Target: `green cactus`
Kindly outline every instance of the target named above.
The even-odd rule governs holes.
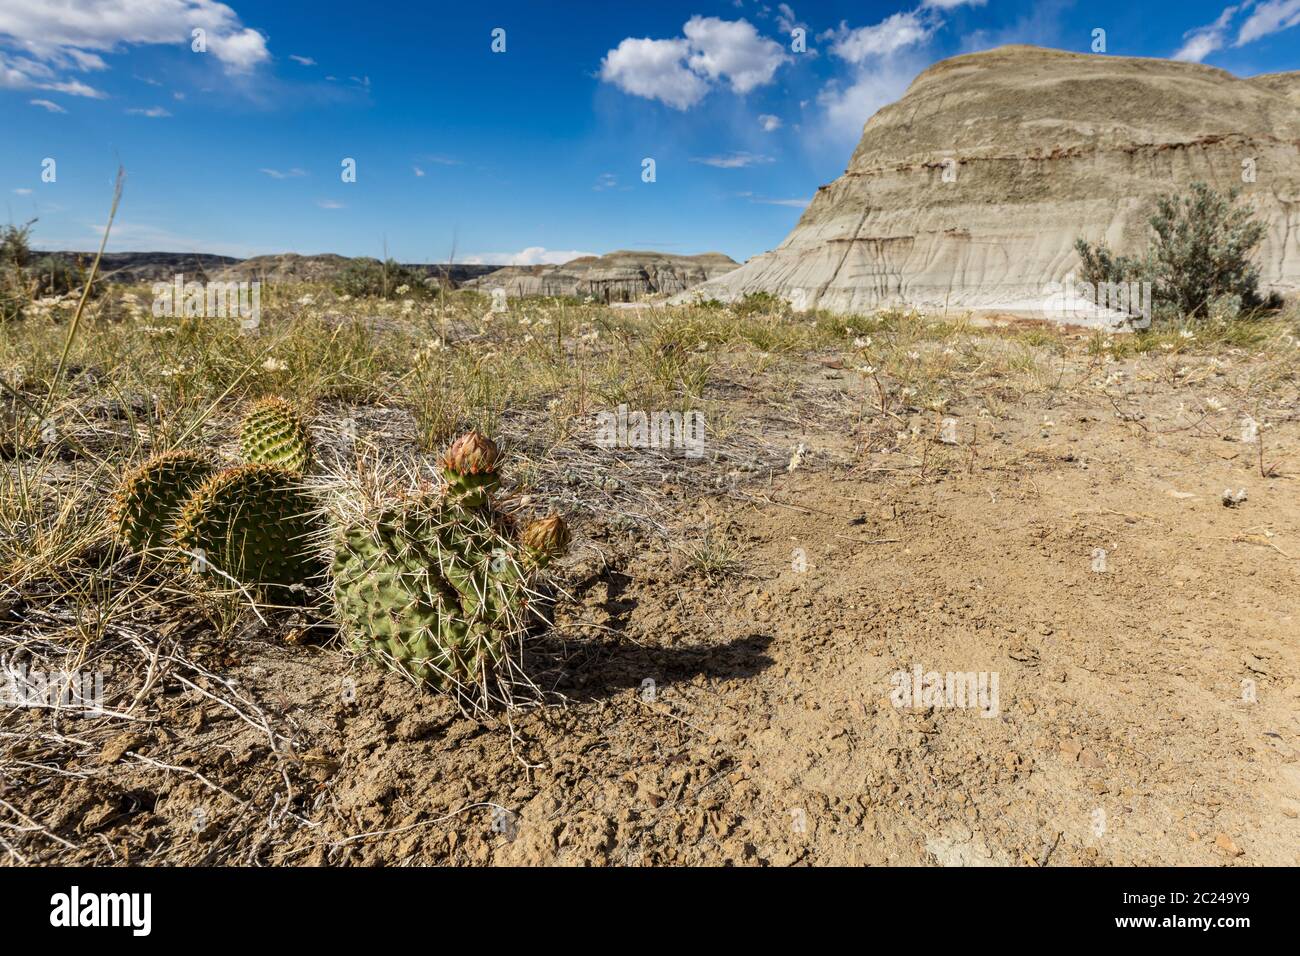
[[[322,533],[321,517],[314,501],[299,485],[299,477],[284,469],[269,465],[252,464],[223,470],[203,484],[184,507],[177,522],[176,543],[184,551],[243,584],[258,587],[286,587],[310,582],[323,570],[318,548]]]
[[[278,466],[296,474],[302,473],[310,463],[311,453],[310,435],[300,415],[290,403],[278,397],[268,397],[254,404],[245,416],[241,425],[240,440],[243,456],[249,463]]]
[[[111,511],[113,525],[122,539],[135,550],[144,551],[169,544],[173,526],[184,504],[195,490],[214,473],[215,467],[211,459],[204,455],[190,451],[178,450],[155,456],[128,473],[114,499]]]
[[[341,630],[355,649],[376,656],[420,682],[486,705],[509,697],[510,665],[530,624],[536,620],[533,574],[568,546],[569,532],[558,515],[532,524],[516,542],[511,519],[494,509],[489,495],[499,481],[500,452],[491,440],[473,431],[455,441],[441,461],[448,486],[442,496],[423,495],[354,522],[337,536],[333,564],[334,594]]]
[[[348,528],[337,540],[333,565],[335,596],[343,631],[356,650],[372,653],[423,683],[445,690],[486,688],[517,638],[522,635],[529,592],[514,543],[499,534],[488,516],[434,499],[419,499]]]

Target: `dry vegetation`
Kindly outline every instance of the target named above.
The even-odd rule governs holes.
[[[75,299],[44,300],[0,333],[0,655],[7,666],[106,674],[104,715],[0,709],[0,847],[10,862],[482,862],[507,860],[493,812],[514,814],[578,757],[546,743],[574,720],[612,726],[615,694],[636,714],[636,678],[592,698],[619,646],[650,647],[654,636],[631,626],[614,589],[646,555],[665,562],[659,585],[678,598],[659,623],[707,649],[709,629],[682,609],[689,603],[750,625],[752,610],[714,604],[723,591],[747,596],[769,578],[754,527],[736,517],[766,508],[788,515],[859,511],[873,524],[886,503],[945,484],[1013,489],[1060,459],[1057,422],[1085,410],[1139,441],[1183,433],[1213,442],[1235,439],[1247,414],[1262,426],[1250,469],[1294,500],[1297,459],[1297,314],[1119,336],[896,313],[848,318],[714,307],[617,309],[562,302],[522,302],[494,315],[486,298],[468,293],[395,300],[348,299],[323,286],[263,287],[259,334],[243,334],[236,319],[155,318],[148,288],[115,288],[91,302],[69,342]],[[435,453],[471,426],[497,436],[513,455],[509,494],[526,511],[562,510],[575,530],[575,552],[561,569],[560,620],[532,664],[543,698],[526,713],[474,720],[354,659],[336,643],[327,606],[265,607],[146,565],[111,539],[105,505],[127,467],[169,447],[200,446],[233,455],[233,421],[252,398],[287,395],[313,409],[312,430],[332,475],[349,475],[380,459],[433,481]],[[507,756],[446,773],[457,782],[425,802],[397,783],[352,801],[343,791],[365,775],[347,738],[328,741],[335,703],[351,722],[379,716],[394,693],[408,709],[383,719],[395,740],[420,741],[430,765],[459,739],[486,733]],[[624,404],[639,410],[702,410],[708,424],[706,456],[696,461],[662,450],[605,450],[592,443],[594,413]],[[727,833],[651,840],[619,825],[602,852],[611,860],[731,860]],[[809,474],[859,482],[831,497],[794,495],[782,486]],[[1300,555],[1300,540],[1246,527],[1288,562]],[[686,778],[691,789],[744,766],[733,759]],[[659,722],[689,736],[700,727],[680,708]],[[843,526],[847,534],[888,543],[898,535]],[[778,862],[780,855],[740,850],[737,860]],[[297,686],[261,679],[281,667]],[[721,698],[737,678],[715,674]],[[1137,499],[1123,513],[1155,510]],[[1154,850],[1138,859],[1180,859]]]

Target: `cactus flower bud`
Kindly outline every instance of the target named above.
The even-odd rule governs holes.
[[[460,475],[474,475],[489,472],[495,472],[500,458],[500,451],[494,442],[476,430],[472,430],[459,438],[449,447],[442,460],[443,467]]]
[[[563,518],[558,515],[551,515],[532,522],[525,528],[521,536],[522,543],[537,559],[539,564],[544,564],[552,558],[560,556],[566,552],[571,540],[571,534]]]
[[[442,472],[453,495],[459,498],[466,507],[476,508],[485,505],[491,492],[498,484],[497,468],[501,455],[497,446],[492,440],[473,429],[459,438],[448,448],[441,461]]]

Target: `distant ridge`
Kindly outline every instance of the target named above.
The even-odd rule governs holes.
[[[222,281],[259,280],[266,282],[295,281],[330,281],[354,259],[334,254],[300,255],[291,253],[259,256],[246,259],[203,253],[149,252],[115,252],[104,254],[100,268],[103,280],[118,283],[147,283],[172,280],[178,273],[197,281],[218,280]],[[407,264],[408,268],[436,277],[446,276],[455,286],[500,269],[494,265],[443,264]],[[87,269],[96,256],[94,251],[34,251],[35,256],[49,256],[66,261],[77,262]]]

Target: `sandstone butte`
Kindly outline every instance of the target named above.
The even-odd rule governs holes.
[[[819,189],[792,232],[777,248],[678,297],[730,300],[760,290],[791,300],[797,307],[856,313],[894,305],[940,310],[1008,312],[1075,322],[1057,289],[1078,271],[1075,237],[1106,241],[1115,251],[1133,253],[1146,246],[1154,197],[1202,180],[1222,191],[1237,187],[1269,229],[1258,258],[1263,286],[1290,296],[1300,291],[1300,72],[1240,78],[1222,70],[1194,63],[1073,53],[1026,46],[1010,46],[943,60],[918,75],[901,99],[872,115],[842,177]]]

